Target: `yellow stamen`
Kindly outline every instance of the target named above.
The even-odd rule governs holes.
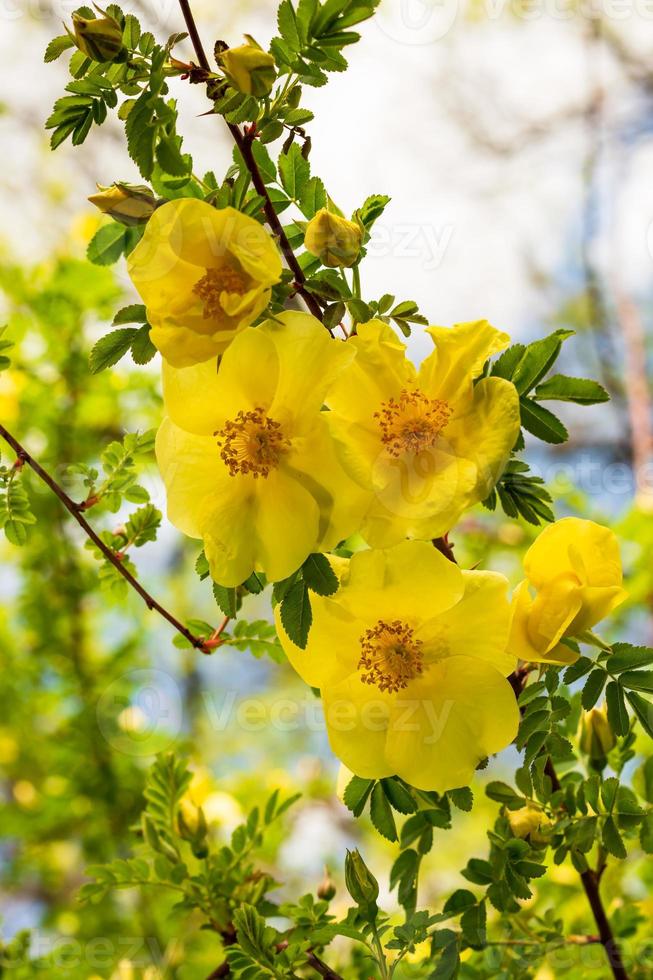
[[[374,418],[378,419],[382,441],[392,455],[398,457],[406,453],[416,453],[433,448],[438,438],[450,419],[452,412],[446,401],[430,398],[418,389],[403,389],[397,399],[391,398],[381,406],[380,410],[374,413]]]
[[[206,269],[206,274],[193,286],[193,292],[204,301],[203,316],[206,319],[225,313],[219,298],[223,292],[242,295],[248,290],[248,280],[245,273],[231,265],[226,263],[217,268]]]
[[[397,620],[387,622],[379,619],[375,627],[366,630],[361,639],[361,656],[357,667],[362,671],[361,678],[365,684],[375,684],[382,691],[395,692],[406,687],[410,681],[423,672],[424,667],[421,641],[414,637],[414,631],[406,624]]]
[[[239,411],[235,419],[227,421],[222,428],[216,432],[221,457],[227,466],[231,475],[250,474],[255,478],[268,476],[271,469],[276,468],[281,458],[290,448],[290,442],[284,436],[280,423],[268,417],[263,408],[258,407],[249,412]]]

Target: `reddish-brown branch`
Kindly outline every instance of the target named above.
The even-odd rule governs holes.
[[[150,594],[131,573],[118,556],[109,546],[105,544],[83,515],[81,505],[72,500],[64,490],[54,479],[27,451],[22,445],[4,426],[0,424],[0,435],[14,451],[21,465],[28,465],[39,478],[59,499],[88,537],[117,571],[143,600],[148,608],[155,611],[163,618],[195,648],[204,652],[209,652],[203,640],[192,633],[178,619],[156,600]]]
[[[293,288],[301,296],[312,315],[322,321],[323,317],[322,309],[317,299],[306,287],[306,277],[296,257],[274,207],[252,151],[252,144],[255,137],[255,131],[253,127],[245,132],[241,131],[240,127],[225,120],[236,145],[250,174],[254,188],[263,199],[263,206],[267,223],[277,239],[286,262],[294,277]],[[189,0],[178,0],[199,65],[206,71],[212,70],[203,47],[190,5]],[[326,327],[332,335],[332,330]]]
[[[615,938],[601,899],[599,886],[600,880],[600,872],[590,869],[580,873],[582,884],[599,932],[599,939],[605,950],[606,955],[615,980],[629,980],[623,961],[620,948]],[[545,772],[549,776],[554,792],[562,789],[562,788],[550,756],[545,767]]]

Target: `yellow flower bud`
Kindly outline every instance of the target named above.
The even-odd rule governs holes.
[[[593,760],[603,760],[616,744],[616,737],[609,723],[605,707],[596,707],[582,714],[579,729],[579,743],[581,750]]]
[[[359,225],[323,208],[322,207],[309,222],[306,229],[304,243],[307,250],[321,260],[323,264],[329,267],[351,267],[359,257],[362,240],[362,231]]]
[[[541,830],[547,826],[550,822],[548,817],[540,810],[531,806],[526,806],[516,810],[509,810],[507,813],[507,818],[514,835],[519,838],[524,838],[529,837],[533,840],[543,840]]]
[[[72,14],[73,32],[67,31],[75,42],[76,46],[89,58],[98,62],[108,62],[116,60],[123,50],[122,28],[114,18],[106,15],[98,18],[87,18],[75,12]]]
[[[119,223],[129,226],[144,224],[149,220],[157,205],[157,201],[149,187],[142,185],[132,185],[124,183],[115,183],[108,187],[98,186],[98,192],[87,199],[98,208],[101,212],[110,216]]]
[[[246,44],[233,48],[228,48],[220,54],[220,60],[226,76],[234,87],[244,94],[262,97],[269,94],[276,78],[275,62],[273,56],[263,50],[251,36],[245,34]]]
[[[184,839],[190,842],[200,841],[204,839],[208,830],[205,817],[202,808],[197,806],[185,797],[180,801],[177,813],[177,823],[180,836]]]

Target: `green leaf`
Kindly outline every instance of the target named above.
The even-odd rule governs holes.
[[[132,358],[136,364],[143,365],[150,362],[157,352],[157,349],[152,342],[150,338],[150,326],[147,322],[137,330],[133,339],[131,347]]]
[[[568,441],[568,431],[562,422],[550,411],[531,399],[521,396],[520,403],[521,423],[525,429],[541,440],[551,444],[560,444]]]
[[[309,589],[321,596],[331,596],[337,592],[339,585],[339,581],[326,556],[316,553],[308,556],[302,567],[304,582]]]
[[[653,854],[653,810],[650,810],[646,815],[640,829],[640,842],[643,850],[649,854]]]
[[[486,795],[491,799],[501,803],[512,809],[522,807],[526,804],[524,798],[520,796],[507,784],[501,781],[491,781],[485,788]]]
[[[395,777],[390,777],[381,780],[381,785],[386,796],[392,807],[398,812],[404,814],[408,814],[416,812],[417,808],[417,804],[412,795]]]
[[[113,320],[113,325],[117,326],[130,323],[144,323],[148,320],[145,306],[141,304],[131,304],[119,310],[116,314]]]
[[[604,823],[602,835],[602,841],[603,845],[608,852],[617,858],[624,859],[627,857],[627,852],[613,816],[608,816]]]
[[[299,207],[305,217],[310,219],[322,208],[326,207],[327,201],[326,191],[323,182],[317,177],[311,177],[302,190],[299,201]]]
[[[74,40],[67,34],[54,37],[47,45],[44,57],[44,61],[48,63],[58,59],[61,54],[66,50],[75,46]]]
[[[465,911],[461,917],[460,924],[464,940],[473,948],[479,949],[485,945],[487,935],[486,931],[487,921],[487,916],[485,902],[480,902],[471,908]]]
[[[136,328],[122,328],[111,332],[97,342],[90,353],[89,362],[91,373],[96,374],[117,363],[120,359],[131,347],[132,342],[137,332]]]
[[[619,678],[622,685],[627,689],[632,690],[653,693],[653,671],[634,671],[632,670],[621,673]]]
[[[633,691],[628,691],[625,696],[633,709],[640,723],[649,736],[653,739],[653,705],[639,694]]]
[[[489,885],[493,880],[492,866],[488,861],[477,858],[473,858],[468,861],[467,865],[462,872],[463,877],[472,883],[480,885]]]
[[[87,249],[87,258],[95,264],[104,266],[114,264],[125,251],[125,227],[117,223],[111,223],[100,228],[92,238]]]
[[[568,667],[563,675],[565,684],[570,684],[584,676],[590,672],[594,668],[595,664],[590,658],[584,657],[580,657],[577,661]]]
[[[368,232],[376,221],[381,215],[392,199],[386,195],[375,194],[368,197],[361,206],[354,214],[360,221]]]
[[[470,787],[461,787],[449,791],[447,795],[451,801],[458,809],[467,812],[471,812],[473,805],[473,794]]]
[[[184,176],[188,174],[192,171],[192,160],[188,154],[182,154],[180,147],[181,145],[181,138],[174,136],[166,136],[161,139],[156,147],[156,159],[163,170],[168,174],[175,176]]]
[[[372,790],[370,808],[370,814],[372,822],[379,833],[388,840],[392,842],[397,841],[397,832],[393,814],[381,784],[377,783]]]
[[[629,727],[629,718],[626,706],[623,690],[621,684],[613,680],[608,683],[606,690],[606,700],[608,716],[608,720],[613,731],[618,736],[624,736],[628,733]]]
[[[608,657],[607,665],[612,673],[619,673],[622,671],[645,667],[653,665],[653,648],[635,646],[625,643],[617,643],[612,645],[612,654]]]
[[[435,970],[431,975],[429,980],[451,980],[457,975],[460,965],[460,959],[458,941],[456,940],[447,944],[444,948]]]
[[[287,194],[294,200],[299,200],[309,181],[310,169],[308,161],[303,157],[299,144],[293,143],[287,152],[280,155],[278,163],[280,177],[282,185]]]
[[[280,613],[283,626],[290,640],[303,650],[306,646],[312,621],[312,612],[308,589],[304,581],[298,580],[291,586],[281,602]]]
[[[558,330],[546,337],[527,345],[521,357],[512,374],[511,379],[517,388],[520,395],[526,395],[544,376],[548,372],[559,355],[562,344],[567,338],[573,335],[574,331],[568,330]]]
[[[584,686],[581,697],[581,702],[583,707],[586,711],[591,709],[596,703],[602,691],[608,677],[606,672],[603,668],[599,667],[591,671]]]
[[[606,390],[596,381],[582,378],[575,378],[562,375],[555,375],[538,385],[532,397],[538,400],[554,400],[572,402],[583,405],[591,405],[608,401],[610,396]]]
[[[357,818],[362,813],[368,798],[374,785],[374,780],[366,779],[357,776],[353,776],[346,787],[343,799],[345,804]]]
[[[218,606],[225,616],[232,618],[236,616],[237,612],[237,594],[235,588],[228,588],[213,582],[213,595]]]

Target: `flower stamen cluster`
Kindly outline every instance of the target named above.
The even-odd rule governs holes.
[[[235,419],[227,421],[221,429],[216,432],[221,457],[225,463],[231,476],[239,474],[251,474],[255,479],[260,476],[264,478],[268,477],[270,470],[277,467],[281,458],[290,449],[290,442],[285,437],[280,423],[266,415],[263,408],[257,407],[251,411],[239,411]]]
[[[223,292],[244,295],[248,288],[248,283],[244,273],[230,265],[225,264],[219,268],[206,269],[206,273],[193,287],[193,291],[200,299],[204,301],[203,314],[204,319],[209,319],[223,312],[223,306],[221,302],[221,296]]]
[[[414,636],[414,630],[406,624],[398,620],[387,622],[380,619],[375,626],[366,630],[360,639],[362,653],[358,665],[363,683],[374,684],[382,691],[395,692],[406,687],[410,681],[423,672],[424,668],[422,649],[422,642]]]
[[[389,398],[374,415],[380,427],[382,441],[391,455],[398,457],[406,453],[417,453],[433,448],[439,436],[449,421],[452,411],[447,402],[436,398],[430,398],[421,390],[404,388],[398,398]]]

